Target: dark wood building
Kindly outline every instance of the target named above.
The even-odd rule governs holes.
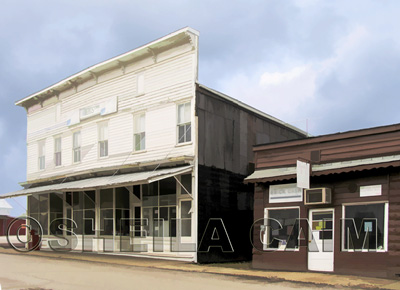
[[[299,140],[254,146],[256,172],[246,178],[246,183],[255,183],[253,241],[253,267],[259,269],[306,271],[325,271],[337,273],[392,278],[400,278],[400,125],[387,126],[322,136]],[[305,171],[309,177],[309,190],[297,187],[303,180],[300,166],[305,166]]]

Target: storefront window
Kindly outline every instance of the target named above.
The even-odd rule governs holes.
[[[61,193],[50,193],[50,234],[54,234],[61,235],[63,234],[63,232],[59,227],[63,222],[62,217],[63,219],[63,194]]]
[[[43,231],[43,235],[48,235],[48,194],[42,194],[40,195],[35,195],[29,196],[29,215],[33,218],[34,218],[41,224]],[[34,229],[38,234],[39,232],[38,225],[32,224],[32,229]]]
[[[100,190],[100,213],[101,231],[101,235],[113,235],[114,222],[113,209],[113,190],[112,188],[110,189],[104,189]]]
[[[348,251],[348,250],[361,251],[368,251],[385,250],[385,235],[388,235],[385,231],[385,223],[386,207],[385,203],[380,203],[376,204],[350,205],[344,207],[345,217],[342,222],[343,234],[343,250]]]
[[[294,249],[298,248],[298,223],[295,222],[299,219],[299,208],[289,208],[287,209],[266,209],[266,215],[265,224],[263,228],[264,236],[264,247],[267,249],[278,249],[276,250]],[[289,237],[297,237],[294,239]]]
[[[120,188],[116,188],[115,191],[115,205],[116,229],[117,235],[128,236],[129,236],[129,230],[130,232],[129,226],[130,222],[129,221],[129,191],[126,187],[122,187]]]
[[[176,236],[177,198],[176,192],[177,190],[175,178],[171,177],[147,185],[143,185],[142,190],[142,215],[144,222],[143,230],[146,230],[148,236],[161,237],[165,237]]]

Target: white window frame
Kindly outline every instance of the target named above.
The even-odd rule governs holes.
[[[45,144],[46,140],[44,139],[39,141],[38,142],[38,168],[40,171],[45,170],[46,166],[45,162],[46,148]]]
[[[62,165],[62,137],[60,136],[55,136],[54,139],[54,163],[55,167],[58,167]],[[60,143],[59,146],[59,150],[58,152],[57,145],[57,141],[58,139]],[[60,163],[58,165],[57,162],[57,155],[59,155],[59,159]]]
[[[76,130],[78,131],[74,131],[72,135],[72,156],[73,154],[72,159],[73,163],[80,163],[82,159],[82,153],[81,149],[82,143],[82,137],[81,130]],[[79,146],[75,146],[75,138],[76,134],[79,134]],[[75,157],[75,153],[78,152],[79,152],[79,160],[76,160]]]
[[[271,210],[278,210],[293,209],[297,209],[299,214],[298,217],[300,220],[301,216],[300,206],[289,206],[287,207],[272,207],[264,208],[264,219],[267,219],[268,217],[268,212]],[[299,251],[300,249],[300,247],[298,247],[294,249],[290,248],[291,249],[286,249],[286,247],[282,249],[276,248],[270,248],[266,246],[268,245],[263,244],[263,250],[274,251]],[[266,231],[264,237],[264,241],[268,241],[269,237],[268,236],[268,231]]]
[[[344,252],[369,252],[373,253],[380,252],[388,252],[388,243],[389,219],[388,221],[389,215],[389,202],[387,201],[372,201],[368,202],[364,202],[346,203],[342,204],[342,211],[341,232],[341,251]],[[357,250],[359,251],[349,250],[344,248],[345,236],[345,230],[343,226],[342,225],[343,221],[345,218],[345,207],[348,206],[368,205],[370,204],[385,204],[384,211],[384,229],[385,233],[384,234],[383,241],[384,249],[380,250],[377,249],[376,251],[370,251],[367,249]]]
[[[140,112],[142,113],[138,113],[133,116],[133,151],[136,152],[145,151],[146,149],[146,116],[145,112]],[[138,128],[142,126],[137,126],[137,124],[143,120],[144,124],[143,124],[143,128]],[[136,138],[138,136],[140,140],[139,143],[139,149],[136,148],[137,145]],[[142,138],[143,140],[143,148],[141,147],[142,143]]]
[[[192,141],[192,122],[191,101],[187,101],[189,102],[181,103],[177,104],[177,144],[182,144],[191,143]],[[184,114],[183,120],[180,120],[179,109],[182,106],[184,106],[184,111],[183,109]],[[182,125],[184,129],[184,133],[182,137],[179,134],[179,130]],[[185,116],[185,109],[187,105],[189,108],[189,116]],[[187,126],[190,126],[190,134],[187,134],[188,132]],[[189,135],[190,140],[187,140]],[[184,137],[182,141],[181,138]]]
[[[109,133],[108,122],[101,122],[103,123],[98,123],[98,157],[101,158],[107,158],[109,155],[109,145],[108,147]],[[102,155],[103,151],[101,149],[103,145],[104,151],[104,155]],[[102,135],[101,129],[102,130],[103,129],[106,128]]]

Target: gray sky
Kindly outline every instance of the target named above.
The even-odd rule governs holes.
[[[20,189],[18,182],[26,180],[26,114],[24,109],[15,106],[14,102],[94,64],[135,48],[186,26],[200,31],[200,49],[199,82],[238,99],[315,135],[400,123],[398,111],[400,86],[400,1],[389,1],[348,0],[324,1],[307,0],[299,1],[264,0],[256,1],[183,1],[135,1],[129,0],[99,1],[15,1],[3,0],[0,15],[0,178],[2,187],[0,194]],[[15,209],[14,213],[20,213],[25,201],[21,199],[16,201],[8,200]]]

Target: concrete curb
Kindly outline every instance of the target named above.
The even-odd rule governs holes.
[[[238,263],[205,264],[196,264],[188,262],[168,260],[151,259],[124,255],[120,255],[87,253],[63,253],[48,251],[37,251],[26,253],[22,253],[18,252],[13,249],[0,248],[1,254],[34,256],[55,259],[65,259],[88,262],[105,263],[123,266],[144,267],[165,270],[170,270],[190,272],[195,272],[231,276],[247,279],[254,279],[273,282],[285,282],[300,283],[304,285],[312,285],[318,287],[335,287],[346,288],[369,289],[400,289],[400,281],[396,280],[343,275],[339,275],[323,273],[299,272],[264,271],[251,269],[250,262]]]

